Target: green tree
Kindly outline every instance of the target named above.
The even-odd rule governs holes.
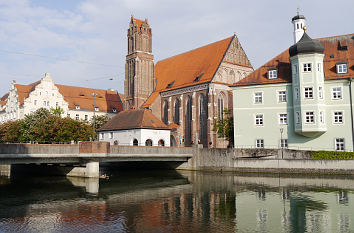
[[[97,116],[93,116],[91,120],[91,125],[96,131],[109,121],[111,119],[107,116],[109,115],[97,115],[99,116],[95,115]]]
[[[21,138],[22,134],[21,130],[22,126],[22,120],[17,120],[15,121],[9,121],[2,124],[0,124],[0,142],[13,142],[11,143],[21,142]]]
[[[48,109],[44,108],[40,108],[33,113],[25,115],[25,116],[22,122],[22,126],[21,130],[22,134],[21,141],[24,142],[32,141],[36,141],[36,136],[34,136],[38,133],[33,129],[39,124],[43,121],[49,116],[51,115],[50,111]]]
[[[50,110],[51,114],[55,115],[60,116],[63,114],[64,114],[64,110],[60,107],[59,106],[55,108],[51,108]]]
[[[224,115],[227,116],[223,118],[225,119],[216,119],[214,120],[214,124],[213,131],[216,131],[218,135],[219,138],[225,138],[229,143],[229,147],[233,147],[234,143],[234,133],[233,118],[230,110],[228,109],[224,109]]]

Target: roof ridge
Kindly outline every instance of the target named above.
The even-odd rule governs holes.
[[[354,36],[354,33],[349,33],[351,34],[346,34],[334,36],[325,37],[315,38],[315,40],[323,40],[337,38],[341,37],[352,36],[350,35]]]
[[[155,64],[156,67],[157,63],[170,59],[171,59],[178,56],[194,51],[205,47],[213,45],[217,43],[219,43],[228,39],[234,38],[234,34],[233,36],[227,37],[227,38],[216,41],[202,46],[194,49],[189,50],[173,56],[169,57],[166,58],[159,61]]]

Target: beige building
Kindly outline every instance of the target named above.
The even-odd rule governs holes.
[[[10,88],[10,91],[0,98],[1,102],[0,109],[0,123],[1,123],[11,120],[23,119],[25,115],[33,112],[42,107],[49,109],[59,107],[64,110],[63,117],[67,116],[79,120],[85,120],[89,121],[94,115],[107,115],[111,117],[124,108],[119,94],[113,90],[103,90],[55,84],[49,74],[47,72],[42,79],[34,83],[27,85],[17,84],[13,81]]]
[[[223,119],[223,112],[225,108],[232,110],[232,95],[230,85],[242,79],[252,72],[253,68],[236,35],[178,55],[160,61],[153,65],[152,42],[152,32],[147,20],[144,21],[131,17],[128,33],[128,51],[126,67],[125,92],[125,108],[147,108],[172,129],[171,136],[171,146],[190,146],[197,143],[202,144],[206,147],[227,147],[229,143],[222,139],[218,138],[213,126],[215,119]]]

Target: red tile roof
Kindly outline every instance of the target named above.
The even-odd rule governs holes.
[[[159,61],[155,66],[156,91],[153,93],[143,105],[143,107],[147,107],[151,105],[160,92],[208,82],[210,82],[214,76],[228,48],[234,37],[233,36],[207,45],[181,54]],[[196,81],[197,76],[200,76],[200,80]]]
[[[141,28],[143,23],[146,22],[147,24],[147,20],[144,21],[139,19],[135,18],[133,16],[131,17],[133,22],[134,20],[136,23],[137,28],[139,33],[141,33]],[[151,35],[151,30],[148,30],[148,34]]]
[[[354,34],[350,34],[346,35],[343,35],[331,37],[315,39],[323,44],[324,48],[324,69],[325,79],[338,79],[352,77],[354,76]],[[258,85],[262,84],[287,83],[291,82],[291,70],[289,58],[289,53],[287,48],[286,50],[253,72],[245,78],[233,85],[236,86]],[[348,74],[336,74],[336,64],[339,62],[348,62]],[[278,78],[276,79],[269,80],[267,76],[267,71],[272,68],[278,68]],[[347,49],[345,51],[344,47],[345,45]]]
[[[100,128],[99,131],[117,130],[138,129],[143,129],[170,130],[167,126],[147,109],[139,109],[135,110],[129,110],[120,112],[113,118]]]
[[[122,100],[118,94],[114,91],[88,88],[55,84],[58,88],[60,93],[64,96],[64,100],[69,103],[69,109],[75,109],[77,104],[80,106],[80,110],[85,110],[94,111],[93,100],[92,92],[98,94],[95,98],[95,104],[99,109],[99,111],[106,112],[113,112],[113,107],[118,112],[123,110],[123,104]],[[34,90],[35,86],[36,86],[41,82],[39,81],[28,85],[16,84],[20,105],[20,106],[24,104],[24,99],[28,98],[30,92]],[[1,98],[2,103],[4,100],[6,105],[8,93]]]

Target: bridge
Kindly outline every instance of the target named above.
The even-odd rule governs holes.
[[[112,146],[107,142],[80,142],[76,144],[0,144],[0,165],[27,164],[49,164],[72,165],[76,166],[66,170],[66,176],[90,177],[99,178],[99,171],[100,163],[138,162],[164,162],[177,163],[181,164],[187,162],[193,155],[193,148],[152,147],[122,146]]]

